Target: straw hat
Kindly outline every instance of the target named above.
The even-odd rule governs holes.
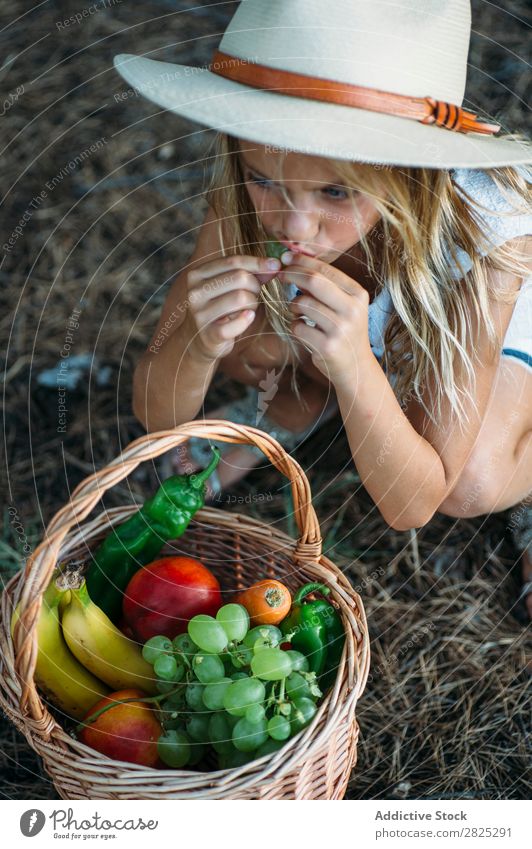
[[[173,64],[128,54],[117,55],[113,63],[125,80],[150,100],[195,122],[257,143],[313,155],[374,163],[447,168],[460,167],[484,168],[532,162],[532,145],[516,140],[498,140],[499,125],[476,120],[476,115],[461,108],[464,96],[471,23],[470,0],[288,0],[242,0],[207,68]]]

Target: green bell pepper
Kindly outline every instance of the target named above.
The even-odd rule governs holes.
[[[121,616],[123,594],[130,580],[138,569],[155,559],[165,542],[182,535],[196,512],[204,506],[205,482],[219,463],[221,452],[217,447],[212,447],[214,456],[205,470],[189,475],[174,475],[165,480],[152,498],[148,499],[140,509],[109,534],[95,551],[86,575],[86,584],[91,599],[117,624]]]
[[[316,672],[321,689],[326,689],[334,679],[345,641],[345,633],[341,619],[334,606],[324,599],[305,600],[308,595],[318,591],[324,596],[330,595],[330,589],[324,584],[313,582],[301,587],[294,597],[290,613],[280,624],[281,631],[291,643],[293,648],[307,656],[310,670]]]

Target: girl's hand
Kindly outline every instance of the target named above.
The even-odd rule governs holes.
[[[187,278],[187,311],[184,323],[186,332],[190,335],[190,347],[196,356],[214,361],[229,354],[235,345],[236,338],[244,332],[254,320],[261,284],[275,276],[281,264],[278,260],[247,255],[232,255],[203,263],[189,271]]]
[[[277,275],[282,282],[295,284],[305,293],[293,299],[289,308],[294,316],[291,333],[308,346],[313,363],[320,372],[337,387],[351,377],[371,353],[368,331],[368,317],[369,293],[361,285],[341,271],[318,259],[301,254],[296,254],[290,266]],[[299,318],[302,314],[317,323],[315,327],[308,326]]]

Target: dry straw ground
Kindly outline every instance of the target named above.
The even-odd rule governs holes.
[[[208,61],[236,4],[231,2],[196,8],[190,0],[39,3],[29,13],[26,1],[15,0],[1,7],[2,173],[2,242],[13,239],[0,264],[2,349],[6,351],[3,395],[6,466],[2,569],[4,579],[15,571],[80,479],[114,458],[123,446],[144,432],[131,411],[131,375],[158,317],[168,283],[190,253],[205,207],[201,194],[210,160],[205,155],[212,133],[166,113],[129,91],[111,67],[113,53],[133,52],[200,65]],[[342,566],[363,595],[371,627],[373,671],[358,712],[362,732],[357,766],[347,798],[525,798],[527,793],[525,733],[528,720],[525,639],[515,604],[519,586],[517,556],[507,533],[512,511],[458,522],[440,515],[415,534],[389,530],[355,476],[340,420],[331,421],[296,453],[310,478],[328,555]],[[475,0],[467,106],[489,112],[509,130],[529,130],[524,97],[527,86],[525,1],[513,0],[500,5]],[[23,799],[56,798],[55,790],[21,735],[8,723],[2,724],[2,797]],[[252,489],[266,497],[244,508],[293,532],[286,488],[276,471],[266,463],[229,493],[243,498]],[[157,481],[153,468],[141,468],[128,485],[117,487],[105,498],[108,505],[142,499]],[[47,387],[38,379],[61,360],[69,354],[69,376],[74,377],[75,356],[82,356],[78,383],[60,399],[55,384]],[[239,390],[225,381],[216,379],[207,401],[207,413]],[[65,20],[91,6],[80,23]],[[221,509],[240,509],[224,501]]]

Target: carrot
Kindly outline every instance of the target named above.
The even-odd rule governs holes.
[[[266,624],[276,625],[284,619],[290,611],[292,599],[289,589],[278,581],[266,579],[257,583],[242,592],[235,598],[235,602],[244,606],[248,611],[250,618],[250,624],[254,626]]]

